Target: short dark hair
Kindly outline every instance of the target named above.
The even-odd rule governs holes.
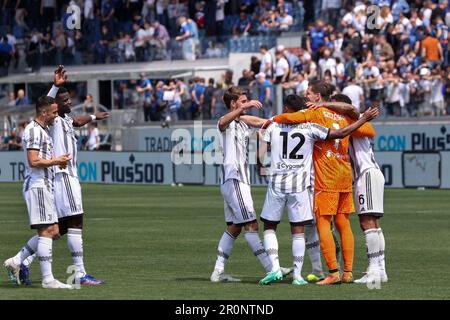
[[[226,91],[223,97],[223,100],[227,108],[229,109],[232,101],[236,101],[238,100],[240,96],[244,95],[247,93],[246,90],[243,89],[237,86],[232,86]]]
[[[302,110],[307,108],[306,104],[307,100],[306,98],[293,94],[291,94],[286,97],[284,101],[284,106],[285,106],[289,109],[296,112],[297,111]]]
[[[352,104],[352,102],[351,98],[344,94],[333,94],[335,95],[331,96],[331,100],[338,102],[344,102],[342,103]]]
[[[331,95],[333,90],[333,87],[329,84],[326,82],[322,80],[316,80],[318,81],[313,81],[310,85],[313,92],[317,94],[320,94],[323,100],[328,101],[329,101]]]
[[[263,49],[268,50],[268,49],[267,45],[262,45],[261,44],[260,49]]]
[[[36,113],[37,115],[41,113],[42,110],[50,106],[50,105],[55,103],[55,99],[49,96],[43,96],[39,97],[36,103]]]

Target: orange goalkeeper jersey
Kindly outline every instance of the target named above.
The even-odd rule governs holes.
[[[315,174],[315,189],[318,190],[334,192],[352,192],[352,171],[348,153],[349,136],[343,139],[339,139],[323,141],[316,141],[313,155]],[[349,119],[327,108],[320,108],[315,110],[309,109],[293,113],[282,114],[274,117],[275,122],[288,124],[308,122],[312,122],[317,123],[328,128],[337,129],[345,127],[351,123]]]

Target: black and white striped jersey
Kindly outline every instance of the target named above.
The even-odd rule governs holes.
[[[74,177],[78,177],[77,168],[77,137],[73,125],[73,120],[70,116],[66,115],[63,117],[58,116],[54,121],[54,125],[50,126],[50,134],[53,139],[55,156],[58,157],[65,154],[70,154],[71,159],[66,168],[61,170],[59,167],[55,167],[56,173],[64,172]]]
[[[318,140],[326,140],[329,133],[329,129],[320,125],[311,123],[306,123],[291,125],[272,123],[263,132],[263,140],[271,144],[271,165],[269,169],[270,183],[273,189],[282,193],[294,193],[301,192],[311,185],[311,177],[313,169],[313,158],[314,142]]]
[[[249,138],[253,131],[254,130],[242,121],[233,120],[228,126],[225,131],[221,132],[219,128],[218,128],[220,135],[220,145],[219,150],[221,150],[223,158],[223,162],[221,166],[221,182],[222,184],[231,179],[236,179],[243,183],[250,185],[250,176],[248,150]]]
[[[352,165],[353,175],[353,180],[357,181],[362,174],[367,170],[371,168],[380,169],[376,161],[373,149],[369,137],[351,137],[349,145],[349,153]]]
[[[52,139],[47,128],[41,126],[37,121],[33,121],[27,125],[23,133],[22,138],[26,159],[28,150],[35,150],[39,151],[38,157],[45,160],[51,160],[54,155],[54,148]],[[53,189],[54,171],[54,167],[38,168],[32,168],[26,160],[26,176],[24,183],[24,191],[28,191],[31,187],[38,187],[42,188],[46,187],[51,193]]]

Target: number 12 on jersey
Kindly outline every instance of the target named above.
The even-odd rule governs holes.
[[[305,136],[298,132],[291,133],[290,137],[288,132],[280,132],[280,135],[282,139],[282,143],[283,147],[282,150],[282,158],[285,159],[289,158],[290,159],[294,159],[298,160],[303,159],[303,155],[297,153],[301,148],[305,142]],[[288,145],[292,145],[288,141],[295,141],[298,140],[297,143],[294,148],[292,148],[288,156]]]

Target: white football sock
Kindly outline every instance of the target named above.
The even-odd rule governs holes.
[[[292,237],[292,251],[294,262],[294,276],[293,274],[294,279],[300,279],[301,277],[301,273],[304,259],[305,249],[305,237],[304,233],[300,233],[298,234],[293,234]]]
[[[306,248],[308,255],[312,265],[312,273],[319,275],[323,275],[323,271],[321,259],[320,242],[317,230],[315,223],[314,225],[309,225],[305,226]]]
[[[24,260],[35,253],[37,250],[38,240],[38,236],[33,236],[35,237],[30,238],[26,245],[12,258],[15,264],[17,265],[21,265]]]
[[[52,249],[53,239],[44,237],[39,237],[38,240],[37,252],[37,256],[39,261],[42,275],[43,279],[43,282],[48,283],[53,281],[54,279],[52,272]]]
[[[23,260],[22,264],[28,268],[29,268],[32,263],[36,257],[36,253],[32,255],[31,255],[24,260]]]
[[[217,251],[217,257],[214,269],[220,271],[218,272],[222,272],[224,271],[226,262],[227,262],[230,255],[234,246],[234,243],[236,239],[233,235],[226,230],[223,234],[219,242],[218,248]]]
[[[380,270],[385,270],[385,240],[383,232],[381,228],[378,228],[377,231],[378,231],[379,241],[379,253],[380,251],[379,259]]]
[[[266,271],[266,272],[277,271],[272,269],[272,264],[268,255],[264,248],[264,247],[259,237],[259,235],[257,231],[249,231],[245,232],[245,238],[252,251],[257,258],[260,262],[263,267]]]
[[[278,270],[280,269],[280,265],[278,251],[278,243],[276,233],[274,230],[269,229],[269,230],[264,231],[264,247],[267,253],[272,264],[272,269],[274,270]]]
[[[368,270],[378,270],[379,268],[379,239],[378,230],[376,229],[369,229],[364,231],[366,246],[366,251],[368,259],[369,267],[368,265]]]
[[[76,278],[83,277],[86,273],[84,266],[83,255],[83,250],[82,229],[68,228],[67,237],[67,242],[69,249],[71,253],[73,263],[77,269]]]

